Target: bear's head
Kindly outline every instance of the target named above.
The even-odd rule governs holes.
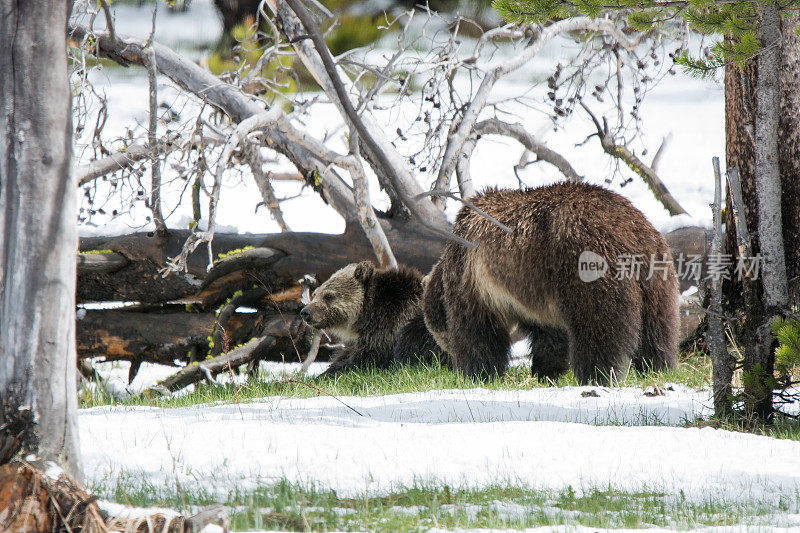
[[[335,335],[344,341],[354,340],[359,335],[352,329],[362,309],[366,292],[366,288],[375,270],[374,264],[368,262],[349,264],[336,272],[314,292],[312,300],[301,310],[300,315],[303,320],[313,327],[322,329],[331,334]]]

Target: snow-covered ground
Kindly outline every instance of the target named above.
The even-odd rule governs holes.
[[[505,483],[533,488],[559,490],[570,486],[579,493],[592,490],[653,491],[695,502],[775,504],[798,499],[800,492],[800,442],[707,428],[680,427],[712,413],[710,392],[667,383],[661,396],[639,388],[578,387],[540,388],[519,391],[453,390],[365,397],[265,398],[252,403],[199,406],[168,409],[152,407],[101,407],[81,410],[79,420],[84,467],[89,485],[112,488],[119,479],[132,486],[169,487],[199,487],[224,499],[231,491],[253,489],[285,479],[305,485],[333,489],[342,497],[364,494],[382,494],[419,484],[479,488]],[[134,393],[158,381],[172,370],[145,363],[129,390]],[[97,365],[113,387],[122,390],[128,372],[124,362]],[[282,380],[300,368],[297,363],[262,363],[262,375]],[[313,363],[310,373],[314,376],[326,368],[326,363]]]
[[[315,486],[335,489],[340,496],[356,496],[363,493],[380,494],[418,484],[445,483],[452,487],[483,487],[505,482],[540,489],[617,489],[623,491],[653,490],[695,501],[772,502],[796,498],[800,489],[800,442],[713,429],[640,425],[649,423],[678,424],[709,413],[708,395],[677,386],[663,396],[647,397],[641,389],[585,387],[547,388],[522,391],[452,390],[386,396],[294,399],[271,397],[253,403],[168,409],[149,407],[103,407],[81,410],[79,422],[85,473],[92,484],[113,485],[122,473],[132,474],[131,481],[156,487],[197,486],[223,497],[235,488],[245,490],[284,479]],[[593,389],[598,396],[582,394]]]

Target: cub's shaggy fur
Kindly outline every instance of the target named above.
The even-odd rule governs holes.
[[[336,272],[315,291],[312,301],[301,312],[301,317],[313,327],[322,329],[338,338],[345,344],[345,348],[335,356],[326,374],[336,374],[353,367],[372,366],[383,368],[390,366],[393,361],[393,349],[399,331],[415,317],[424,330],[424,323],[421,319],[421,300],[423,289],[423,276],[415,269],[404,267],[396,269],[376,269],[372,263],[363,262],[349,265]]]
[[[424,322],[440,347],[451,355],[453,366],[463,374],[483,379],[504,373],[508,361],[510,342],[509,331],[516,326],[528,335],[531,344],[532,372],[540,377],[556,377],[571,368],[579,383],[606,382],[614,376],[624,376],[632,362],[637,369],[659,369],[675,365],[677,354],[678,310],[678,286],[668,247],[661,235],[627,199],[601,187],[583,184],[564,183],[525,190],[490,190],[471,199],[476,207],[514,230],[510,234],[469,208],[460,209],[453,232],[477,244],[474,250],[451,241],[429,276],[423,296]],[[579,256],[588,250],[604,258],[610,268],[603,277],[587,283],[579,278]],[[399,341],[407,353],[414,353],[430,342],[423,332],[404,330],[410,334]],[[638,255],[643,262],[638,279],[616,269],[619,260]],[[655,258],[664,269],[648,276],[651,257]]]

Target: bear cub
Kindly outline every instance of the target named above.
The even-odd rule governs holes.
[[[386,369],[395,362],[393,351],[402,329],[406,338],[414,338],[414,349],[420,348],[421,357],[432,356],[433,351],[438,349],[432,337],[427,333],[422,315],[421,302],[423,290],[423,275],[415,269],[401,266],[397,269],[377,269],[370,261],[347,265],[336,272],[314,292],[312,300],[300,312],[301,317],[312,327],[321,329],[336,337],[345,344],[345,348],[335,355],[325,375],[335,375],[353,368],[369,366]],[[412,362],[417,359],[404,350],[409,356],[402,355],[398,361],[402,363]],[[412,336],[416,330],[427,336],[427,342],[420,340],[416,335]]]

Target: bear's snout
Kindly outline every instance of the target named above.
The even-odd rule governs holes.
[[[312,313],[311,309],[307,306],[301,309],[300,314],[300,318],[306,322],[310,324],[311,324],[312,320]]]

